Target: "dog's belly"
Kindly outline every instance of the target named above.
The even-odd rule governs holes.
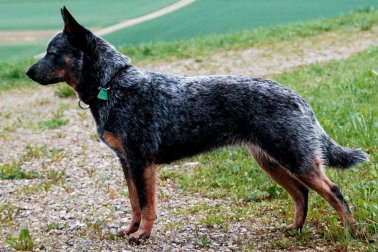
[[[169,163],[184,158],[192,156],[224,146],[247,141],[248,135],[242,135],[239,129],[235,128],[229,128],[225,131],[225,127],[216,128],[208,127],[194,133],[190,131],[172,135],[169,137],[163,137],[163,140],[160,145],[155,159],[157,163]]]
[[[186,145],[166,146],[162,146],[162,147],[156,157],[156,163],[159,164],[171,163],[171,162],[196,155],[204,152],[209,151],[220,146],[216,146],[209,144],[201,144],[203,145],[198,144],[190,145],[192,144],[188,144]]]

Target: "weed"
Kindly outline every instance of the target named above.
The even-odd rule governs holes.
[[[108,183],[106,186],[106,190],[108,194],[108,197],[113,200],[117,198],[119,198],[119,196],[116,189],[110,185]]]
[[[44,130],[48,130],[55,129],[68,124],[69,120],[64,119],[60,119],[52,118],[54,119],[39,121],[38,124],[38,129]]]
[[[205,248],[209,248],[211,244],[211,240],[205,235],[202,235],[199,240],[198,243],[200,247]]]
[[[60,98],[62,98],[75,97],[76,95],[74,91],[69,85],[63,84],[59,84],[56,89],[54,93],[54,94]]]
[[[21,210],[21,208],[13,205],[13,204],[8,203],[0,206],[0,220],[1,222],[12,221],[18,216]]]
[[[98,219],[94,222],[87,220],[86,227],[84,231],[85,232],[84,234],[86,235],[94,238],[95,237],[99,238],[101,240],[105,238],[106,232],[102,229],[104,229],[106,225],[107,219]]]
[[[16,132],[16,130],[20,128],[23,124],[22,125],[22,121],[19,117],[14,120],[12,120],[9,124],[4,126],[3,128],[3,132],[5,132],[2,134],[8,133]],[[8,119],[7,121],[9,121]]]
[[[165,202],[169,200],[170,198],[168,193],[161,189],[159,189],[158,193],[158,197],[160,201],[164,202],[165,200]]]
[[[35,246],[35,244],[32,238],[28,229],[26,228],[22,228],[20,231],[19,235],[18,237],[14,237],[10,236],[6,239],[6,241],[13,249],[17,250],[21,250],[32,251]]]
[[[94,173],[95,173],[95,169],[93,168],[85,167],[84,169],[89,177],[93,177]]]
[[[100,140],[99,136],[98,136],[97,132],[94,132],[90,134],[90,139],[94,141],[99,142]]]
[[[61,230],[65,228],[66,226],[66,224],[64,223],[59,222],[56,222],[48,224],[47,229],[50,230]]]
[[[37,124],[37,128],[43,130],[55,129],[68,124],[69,120],[67,119],[62,119],[64,110],[67,108],[64,105],[57,110],[52,112],[53,119],[39,121]]]
[[[115,241],[116,239],[116,235],[112,233],[110,233],[109,236],[109,240]]]
[[[121,190],[120,195],[126,198],[129,198],[129,192],[127,191],[122,191]]]
[[[65,178],[66,176],[65,171],[58,171],[54,169],[48,169],[47,172],[47,178],[53,182],[56,183],[58,182],[63,183],[65,182]]]
[[[15,161],[11,162],[13,163],[8,163],[0,164],[0,179],[34,179],[40,177],[39,173],[33,170],[29,171],[25,171],[20,168],[19,164]]]
[[[286,235],[282,235],[278,238],[280,239],[276,239],[270,242],[270,247],[274,249],[287,249],[292,247],[293,245],[292,241],[288,238],[284,236]]]
[[[66,185],[64,185],[62,186],[64,190],[66,193],[70,193],[74,191],[74,188]]]
[[[20,160],[22,162],[26,162],[30,161],[35,158],[35,159],[39,159],[47,153],[47,148],[44,144],[44,146],[37,146],[27,145],[25,148],[24,153],[21,155]]]
[[[164,225],[162,230],[164,231],[173,230],[178,230],[183,227],[184,227],[184,224],[179,222],[175,222],[169,221]]]
[[[24,194],[29,195],[36,194],[42,191],[43,190],[46,194],[52,188],[53,184],[51,181],[45,181],[37,183],[36,183],[32,185],[25,185],[18,191]]]
[[[64,149],[56,148],[49,148],[48,149],[46,145],[41,146],[35,145],[37,146],[27,145],[23,153],[19,158],[20,162],[27,162],[32,160],[33,159],[41,159],[41,157],[46,157],[50,159],[54,162],[58,161],[64,158],[66,155],[63,150]]]

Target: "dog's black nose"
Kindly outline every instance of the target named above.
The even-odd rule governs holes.
[[[33,78],[35,71],[33,67],[31,67],[26,71],[26,75],[27,74],[29,78],[33,79]]]

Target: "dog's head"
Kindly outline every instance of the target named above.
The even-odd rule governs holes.
[[[80,77],[84,57],[89,55],[96,49],[96,37],[92,33],[77,22],[64,6],[61,10],[61,12],[64,22],[64,29],[55,36],[52,39],[48,45],[46,55],[27,70],[26,74],[33,80],[43,85],[52,84],[65,81],[76,90],[77,83]]]

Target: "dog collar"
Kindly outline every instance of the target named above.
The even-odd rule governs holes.
[[[92,104],[95,102],[96,98],[99,100],[108,101],[109,99],[108,91],[110,88],[109,84],[118,76],[120,72],[121,72],[125,69],[127,69],[131,66],[130,65],[126,65],[126,66],[120,68],[113,76],[104,86],[100,86],[100,89],[97,95],[89,98],[85,101],[79,98],[78,105],[81,109],[86,110],[90,108],[91,104]],[[82,103],[86,104],[87,106],[88,107],[83,106]]]
[[[108,91],[110,88],[110,86],[108,86],[119,74],[121,72],[125,69],[129,68],[129,65],[126,65],[118,70],[113,76],[105,85],[101,87],[99,92],[97,96],[98,99],[106,101],[109,99],[108,95]]]

